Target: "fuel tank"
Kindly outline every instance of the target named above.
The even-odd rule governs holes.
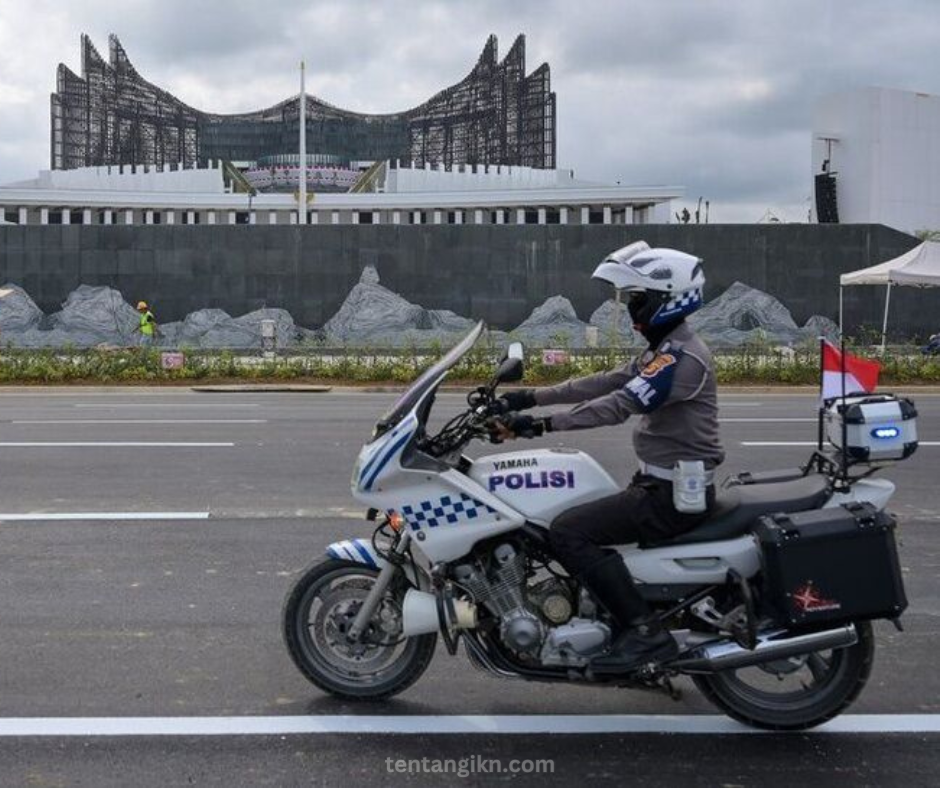
[[[561,512],[583,503],[613,494],[621,489],[609,474],[592,458],[578,449],[552,448],[483,456],[475,460],[469,471],[469,476],[492,494],[534,523],[547,526]]]

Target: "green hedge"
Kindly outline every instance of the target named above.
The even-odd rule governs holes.
[[[317,380],[356,383],[408,383],[440,355],[439,349],[398,351],[378,350],[350,350],[326,354],[285,355],[269,359],[256,355],[206,351],[187,351],[182,370],[163,370],[159,350],[128,349],[75,351],[49,350],[8,350],[0,354],[0,383],[100,383],[163,383],[223,380],[276,381]],[[816,385],[819,381],[819,360],[816,348],[785,351],[757,347],[715,354],[719,382],[729,384],[769,384]],[[610,349],[570,353],[567,363],[545,365],[540,351],[531,352],[526,363],[525,384],[546,384],[615,367],[629,357],[630,351]],[[906,352],[890,352],[883,359],[882,384],[940,383],[940,359],[923,357],[912,349]],[[481,346],[468,354],[452,372],[452,381],[485,381],[492,375],[499,350]]]

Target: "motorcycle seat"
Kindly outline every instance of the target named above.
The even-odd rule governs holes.
[[[760,516],[775,513],[790,513],[811,510],[820,506],[828,499],[830,492],[828,479],[822,475],[815,474],[791,481],[735,486],[717,492],[715,508],[708,520],[690,531],[651,545],[655,547],[706,542],[734,538],[747,533],[753,528]]]

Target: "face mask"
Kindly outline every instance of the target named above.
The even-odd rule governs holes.
[[[639,327],[643,327],[647,325],[652,316],[651,301],[649,294],[644,291],[639,292],[632,292],[628,294],[628,311],[635,326]]]

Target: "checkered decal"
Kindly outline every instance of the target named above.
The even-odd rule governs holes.
[[[473,520],[485,513],[496,513],[493,508],[461,492],[458,500],[449,495],[443,497],[437,502],[423,501],[413,506],[407,505],[402,507],[401,513],[413,530],[418,531],[424,527],[433,528],[443,524],[455,524],[462,520]]]
[[[665,304],[657,315],[653,322],[661,321],[669,319],[679,314],[687,314],[695,310],[702,302],[703,296],[701,288],[696,288],[685,292],[671,299]]]
[[[700,287],[681,294],[678,298],[674,298],[669,301],[666,306],[667,311],[678,309],[682,309],[695,304],[702,300],[702,293]]]

